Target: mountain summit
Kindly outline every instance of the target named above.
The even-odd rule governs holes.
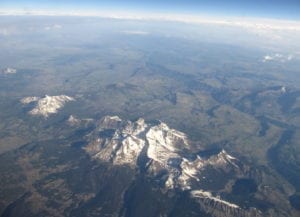
[[[202,158],[198,155],[191,153],[189,142],[186,135],[181,132],[171,128],[166,124],[160,121],[156,124],[148,124],[141,118],[134,122],[128,121],[124,121],[116,116],[107,116],[98,122],[96,129],[88,136],[89,140],[89,144],[84,148],[88,153],[95,158],[103,161],[110,162],[116,165],[121,165],[125,164],[135,168],[139,168],[144,171],[153,176],[158,176],[164,172],[165,188],[171,188],[192,189],[193,182],[197,182],[203,179],[201,172],[208,167],[212,167],[225,170],[229,168],[234,169],[238,169],[236,158],[232,157],[224,150],[215,155],[210,156],[208,159]]]
[[[191,151],[189,141],[186,134],[171,128],[166,124],[160,121],[156,123],[147,123],[141,118],[136,121],[125,121],[117,116],[106,116],[97,123],[94,131],[87,135],[88,143],[84,148],[90,156],[103,162],[107,162],[117,166],[126,165],[138,171],[140,173],[159,181],[163,190],[167,191],[177,189],[184,192],[189,192],[191,198],[195,198],[196,201],[203,203],[208,200],[212,203],[219,204],[220,209],[242,210],[238,205],[222,200],[219,196],[215,196],[208,190],[213,189],[206,183],[210,182],[215,183],[218,181],[211,179],[222,175],[223,174],[236,174],[241,173],[242,167],[238,159],[228,154],[225,150],[221,150],[217,153],[207,157],[203,157]],[[228,211],[232,213],[237,211]]]

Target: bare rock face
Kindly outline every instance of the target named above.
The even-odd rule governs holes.
[[[91,155],[94,159],[98,159],[105,162],[109,162],[115,165],[127,165],[134,169],[139,169],[145,172],[148,177],[159,177],[163,183],[162,188],[166,191],[174,189],[179,189],[182,191],[189,191],[192,198],[199,202],[200,207],[203,206],[213,207],[215,215],[211,216],[222,216],[220,213],[226,213],[223,216],[248,216],[249,212],[244,210],[237,205],[226,201],[218,197],[213,196],[211,192],[199,189],[199,184],[205,178],[203,175],[204,171],[213,170],[222,173],[237,173],[241,170],[239,160],[222,150],[218,153],[207,158],[203,158],[196,154],[188,153],[190,149],[189,141],[184,133],[171,128],[162,122],[155,124],[146,123],[142,118],[134,122],[130,121],[124,121],[120,118],[116,116],[107,116],[98,122],[95,130],[87,136],[89,141],[88,145],[84,147],[85,151]]]

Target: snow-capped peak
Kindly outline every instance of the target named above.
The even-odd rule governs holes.
[[[223,200],[209,192],[200,189],[206,178],[204,175],[209,170],[214,170],[214,172],[222,174],[229,171],[238,172],[240,168],[236,164],[238,160],[223,150],[218,153],[207,158],[203,158],[198,155],[191,152],[189,142],[185,134],[169,127],[166,123],[160,122],[157,124],[151,124],[147,123],[141,118],[136,121],[125,121],[117,116],[105,116],[98,122],[95,130],[88,135],[89,144],[83,148],[94,158],[117,165],[126,165],[138,170],[153,178],[157,177],[164,185],[164,189],[180,189],[184,191],[190,191],[192,197],[196,200],[210,200],[234,209],[238,208],[238,206]]]
[[[34,115],[38,115],[42,116],[47,117],[51,114],[57,113],[59,109],[60,109],[64,106],[66,102],[72,101],[76,100],[74,98],[64,95],[54,96],[44,95],[46,96],[42,98],[36,97],[26,97],[22,99],[21,98],[21,103],[26,104],[33,102],[36,102],[36,106],[29,112],[29,114]]]
[[[150,175],[155,176],[161,173],[161,171],[167,171],[167,176],[165,182],[166,188],[174,188],[178,187],[182,189],[192,189],[192,182],[198,182],[201,178],[202,171],[208,166],[218,168],[222,168],[231,165],[238,167],[235,163],[236,159],[223,150],[207,159],[203,159],[197,155],[192,159],[188,159],[182,155],[183,150],[189,150],[189,144],[186,134],[171,128],[165,123],[161,122],[158,124],[148,124],[141,118],[136,121],[124,121],[120,118],[116,116],[106,116],[99,121],[95,131],[89,135],[89,143],[84,149],[95,158],[112,163],[117,165],[121,165],[125,164],[135,168],[139,168],[138,159],[144,158],[147,162],[145,167]]]

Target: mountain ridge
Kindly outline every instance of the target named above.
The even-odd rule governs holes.
[[[244,210],[236,204],[234,204],[215,196],[210,192],[199,188],[199,182],[207,178],[201,173],[212,168],[216,171],[238,173],[242,170],[241,165],[237,158],[230,155],[223,149],[220,152],[205,159],[194,153],[189,153],[192,157],[187,157],[182,153],[191,151],[187,135],[181,132],[171,128],[166,124],[160,121],[156,124],[147,123],[141,118],[136,121],[124,121],[117,116],[106,116],[98,122],[94,131],[87,135],[88,144],[83,149],[94,159],[110,163],[114,165],[126,165],[143,172],[149,177],[160,180],[163,183],[161,187],[167,191],[177,190],[190,192],[190,197],[202,203],[210,199],[211,203],[218,204],[223,209],[227,207],[232,210]],[[144,160],[144,164],[140,165],[140,160]],[[247,211],[243,211],[245,215],[240,216],[246,216]]]

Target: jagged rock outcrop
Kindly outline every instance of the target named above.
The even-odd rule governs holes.
[[[88,144],[83,148],[94,158],[117,165],[126,165],[144,171],[147,176],[152,177],[159,177],[164,184],[163,188],[166,190],[179,189],[182,191],[190,191],[191,197],[199,202],[200,207],[209,207],[208,212],[215,216],[222,216],[221,213],[225,216],[254,216],[259,215],[255,210],[253,215],[248,211],[244,210],[237,205],[213,196],[211,192],[199,189],[197,183],[201,182],[204,178],[202,172],[211,169],[221,173],[232,172],[236,172],[241,170],[239,161],[224,150],[214,155],[204,158],[192,153],[187,136],[182,132],[172,129],[162,122],[154,124],[147,123],[141,118],[134,122],[130,121],[124,121],[116,116],[106,116],[97,123],[96,129],[87,136]]]
[[[208,166],[212,166],[221,169],[225,169],[229,166],[232,168],[237,167],[236,159],[223,150],[219,153],[207,159],[202,158],[196,154],[193,158],[185,157],[184,150],[186,153],[190,149],[189,142],[185,134],[174,129],[169,128],[165,123],[161,122],[157,124],[147,124],[142,118],[134,122],[128,121],[122,121],[118,116],[106,116],[97,124],[97,128],[88,136],[89,140],[89,144],[84,148],[88,153],[94,157],[118,165],[126,164],[132,167],[138,167],[138,159],[143,158],[148,159],[145,165],[147,172],[153,176],[159,175],[162,171],[167,171],[165,178],[165,184],[167,188],[174,188],[178,187],[184,189],[191,189],[191,182],[199,180],[201,176],[201,171]]]

